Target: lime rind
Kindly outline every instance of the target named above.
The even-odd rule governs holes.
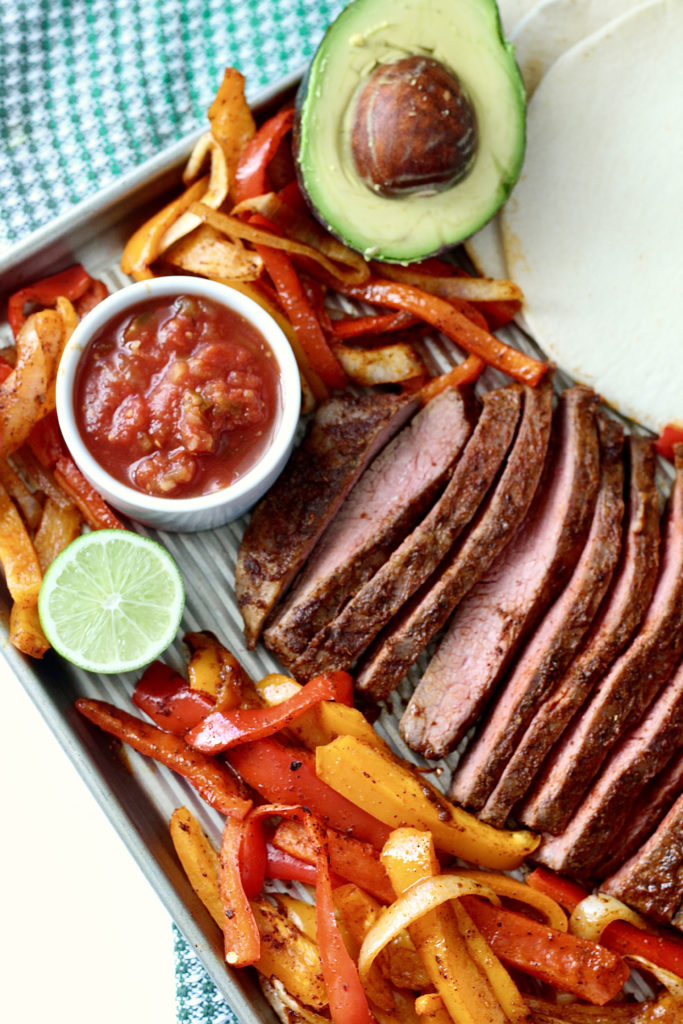
[[[83,535],[62,552],[46,572],[39,598],[39,614],[43,630],[52,647],[66,659],[85,670],[103,673],[120,673],[141,668],[160,655],[174,640],[183,614],[185,597],[182,577],[171,555],[158,542],[129,531],[103,530]]]

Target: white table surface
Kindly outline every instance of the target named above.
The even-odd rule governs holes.
[[[0,832],[1,927],[0,964],[2,1019],[13,1024],[63,1024],[171,1024],[175,1020],[172,927],[168,914],[0,654],[0,683],[3,725],[0,746],[0,794],[2,813]]]

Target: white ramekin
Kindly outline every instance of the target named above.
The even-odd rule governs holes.
[[[196,277],[168,276],[134,283],[112,294],[83,318],[68,341],[60,363],[56,387],[57,414],[64,439],[75,462],[88,481],[114,509],[134,520],[155,528],[176,532],[186,532],[213,529],[239,517],[255,504],[280,474],[291,452],[299,418],[301,393],[299,371],[289,343],[278,325],[261,306],[242,293],[223,284]],[[275,425],[272,442],[255,465],[236,481],[223,489],[201,496],[182,498],[169,498],[147,495],[115,479],[99,464],[86,447],[77,426],[74,410],[74,386],[79,362],[90,341],[109,321],[142,302],[158,297],[169,297],[184,294],[206,297],[240,314],[262,334],[276,358],[280,373],[281,407],[279,418]]]

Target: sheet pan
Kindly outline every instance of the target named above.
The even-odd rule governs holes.
[[[139,674],[108,676],[86,673],[64,662],[50,650],[41,661],[29,661],[7,643],[10,597],[0,583],[0,629],[3,642],[2,653],[172,917],[242,1024],[277,1024],[251,971],[230,971],[224,963],[220,932],[193,892],[176,858],[167,827],[172,810],[184,804],[190,808],[215,843],[220,842],[221,818],[204,803],[184,781],[170,771],[128,749],[124,751],[73,709],[78,695],[104,699],[137,714],[129,698]],[[80,261],[94,277],[102,278],[112,292],[129,281],[118,267],[124,242],[174,188],[177,192],[182,167],[203,127],[62,217],[39,230],[0,259],[0,294],[6,295],[26,282]],[[255,678],[279,667],[263,647],[248,652],[243,641],[241,618],[233,596],[234,568],[245,519],[214,531],[197,534],[171,534],[134,526],[140,533],[157,538],[178,561],[186,585],[187,603],[177,641],[163,658],[181,672],[186,662],[181,637],[188,630],[212,629]],[[409,682],[396,692],[374,726],[397,751],[414,761],[422,761],[404,745],[398,731],[398,721],[413,684]],[[254,97],[253,108],[256,116],[266,116],[296,88],[302,69]],[[537,356],[540,352],[524,332],[512,326],[507,333],[514,345]],[[445,370],[452,356],[438,339],[430,348],[432,359]],[[488,369],[479,385],[487,389],[507,379]],[[7,323],[0,324],[0,345],[8,344],[11,337]],[[573,382],[558,371],[554,382],[559,390]],[[414,680],[428,660],[428,651],[411,672]],[[457,750],[444,764],[453,765],[459,757]],[[662,473],[662,489],[668,490],[667,473]],[[633,986],[642,998],[648,991],[642,986]]]

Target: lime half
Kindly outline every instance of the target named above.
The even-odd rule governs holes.
[[[46,572],[39,596],[39,617],[46,638],[58,653],[81,668],[102,673],[118,673],[142,667],[160,655],[173,642],[185,606],[183,581],[174,560],[159,543],[128,531],[113,529],[96,531],[79,537],[58,556]]]

